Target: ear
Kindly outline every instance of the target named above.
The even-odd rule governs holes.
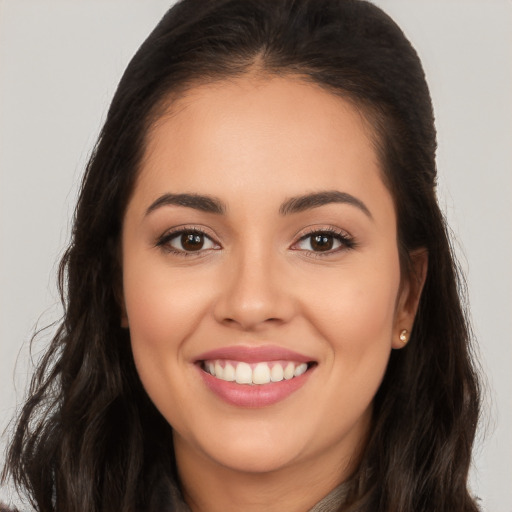
[[[403,279],[398,297],[393,332],[392,347],[395,349],[403,348],[409,340],[424,284],[426,279],[428,264],[428,251],[424,248],[413,251],[410,255],[410,259],[412,268],[410,274]]]

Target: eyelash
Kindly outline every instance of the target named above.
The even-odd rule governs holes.
[[[188,256],[198,255],[207,251],[220,249],[221,247],[213,238],[202,229],[194,226],[195,227],[183,227],[166,233],[159,238],[155,245],[165,251],[179,256],[190,257]],[[315,228],[300,236],[298,240],[292,244],[291,249],[305,252],[314,257],[325,257],[345,250],[349,250],[355,248],[357,244],[353,237],[340,230],[332,228],[327,228],[321,229]],[[195,251],[189,251],[174,248],[170,243],[173,240],[186,234],[191,235],[200,235],[218,247],[205,249],[201,248]],[[325,235],[333,238],[340,243],[340,247],[333,250],[331,249],[324,251],[318,251],[303,249],[293,249],[298,245],[309,238],[311,238],[315,235]]]

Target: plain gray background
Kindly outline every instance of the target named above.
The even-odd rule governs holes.
[[[55,285],[57,262],[66,244],[79,180],[119,78],[130,57],[169,6],[172,0],[0,0],[0,429],[4,429],[23,396],[30,370],[28,344],[36,325],[42,327],[59,317],[60,312]],[[512,512],[512,414],[511,383],[512,347],[510,336],[512,325],[512,8],[511,0],[377,0],[379,4],[401,25],[422,58],[434,101],[439,139],[438,164],[440,175],[439,200],[456,234],[456,248],[467,274],[475,333],[479,340],[482,363],[487,375],[486,402],[471,477],[473,491],[482,498],[485,511]],[[43,336],[33,349],[35,359],[43,350],[48,336]],[[5,488],[0,495],[6,500],[9,490]]]

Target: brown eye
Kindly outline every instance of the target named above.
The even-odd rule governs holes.
[[[300,240],[292,246],[292,249],[304,251],[311,253],[335,253],[341,250],[353,248],[356,244],[351,237],[345,233],[336,231],[331,232],[330,230],[322,231],[319,230],[306,235],[300,238]]]
[[[164,236],[158,241],[157,245],[166,249],[170,252],[178,254],[183,254],[196,252],[200,252],[213,249],[220,249],[219,245],[207,235],[198,230],[181,230]]]
[[[181,244],[182,248],[186,251],[196,251],[202,249],[205,241],[203,233],[183,233],[181,236]]]
[[[311,236],[311,240],[310,244],[313,251],[319,251],[317,252],[332,250],[334,243],[334,237],[331,235],[322,233],[317,235]]]

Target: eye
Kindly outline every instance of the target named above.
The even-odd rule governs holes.
[[[162,247],[173,253],[184,254],[203,251],[220,248],[220,246],[207,235],[198,229],[184,229],[166,234],[157,242],[157,246]]]
[[[291,249],[300,250],[317,253],[333,253],[346,248],[353,248],[355,244],[352,238],[343,232],[327,230],[317,230],[301,237],[298,242],[293,245]]]

